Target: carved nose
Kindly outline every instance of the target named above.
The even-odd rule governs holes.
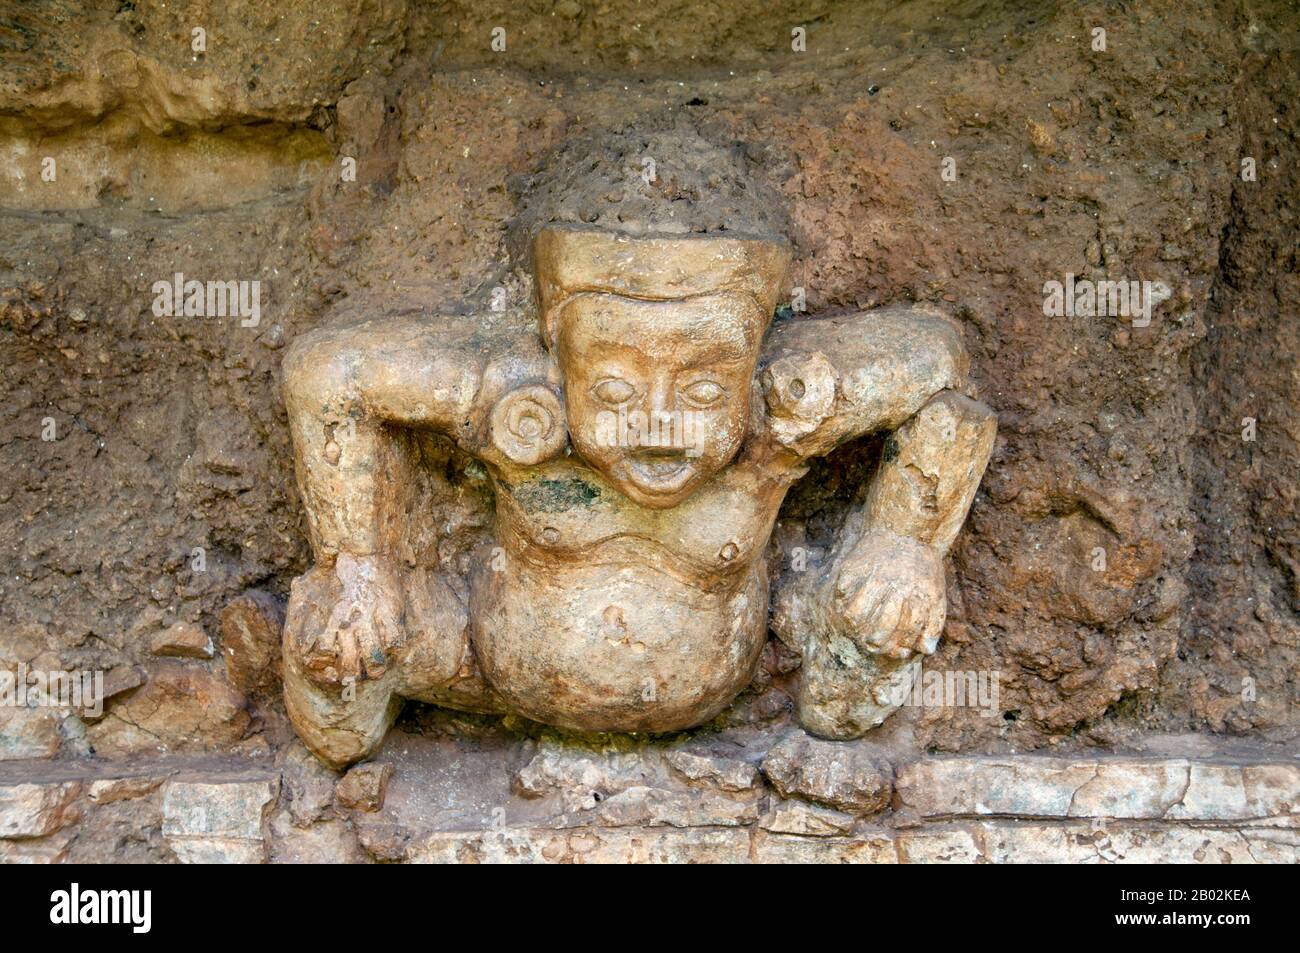
[[[659,378],[654,381],[646,396],[647,404],[646,411],[650,413],[657,411],[673,411],[675,400],[671,380],[664,378]]]

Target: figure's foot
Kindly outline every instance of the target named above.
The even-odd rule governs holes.
[[[296,657],[304,678],[322,686],[336,686],[381,678],[388,669],[393,651],[404,643],[403,623],[405,599],[401,575],[386,558],[378,556],[355,557],[340,553],[333,567],[315,567],[293,583],[286,616],[284,646],[286,654]]]

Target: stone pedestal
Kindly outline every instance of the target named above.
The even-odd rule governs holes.
[[[474,737],[394,733],[374,762],[337,775],[294,748],[276,762],[223,759],[164,759],[145,764],[13,762],[0,765],[0,860],[11,863],[67,861],[529,863],[645,862],[770,863],[841,862],[864,863],[1294,863],[1300,860],[1300,763],[1290,751],[1188,745],[1196,754],[983,755],[901,760],[866,742],[824,742],[791,728],[773,734],[697,736],[677,744],[587,746],[547,734],[534,740],[493,728]]]

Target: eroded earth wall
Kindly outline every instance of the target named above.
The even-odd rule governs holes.
[[[785,204],[796,252],[791,284],[813,315],[913,300],[942,306],[962,324],[977,395],[999,413],[998,445],[950,564],[947,632],[928,670],[997,674],[997,696],[987,704],[909,706],[881,730],[879,742],[904,752],[980,753],[1141,749],[1149,738],[1192,735],[1285,745],[1299,729],[1295,677],[1300,641],[1300,419],[1297,134],[1300,14],[1294,2],[1167,0],[1140,3],[812,2],[791,13],[762,2],[484,2],[0,2],[0,662],[8,669],[105,671],[104,711],[0,707],[0,758],[73,760],[166,754],[282,759],[297,751],[278,696],[278,631],[289,581],[310,564],[279,386],[283,347],[306,329],[370,315],[480,310],[497,287],[518,305],[532,292],[510,263],[509,228],[522,186],[567,140],[604,129],[690,130],[732,150]],[[791,572],[791,552],[826,546],[880,448],[869,440],[841,448],[790,493],[772,543],[771,573]],[[490,491],[468,458],[429,440],[428,543],[443,565],[463,572],[491,514]],[[1069,277],[1159,283],[1150,318],[1044,314],[1044,284]],[[184,279],[261,282],[257,318],[158,314],[153,285]],[[773,644],[759,678],[717,727],[788,725],[794,664]],[[671,155],[655,157],[665,189],[673,186]]]

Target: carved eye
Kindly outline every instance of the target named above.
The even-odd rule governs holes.
[[[592,389],[592,393],[600,400],[608,404],[615,405],[626,403],[634,397],[636,392],[634,387],[626,381],[618,378],[608,378],[597,383]]]
[[[715,404],[725,396],[725,391],[720,385],[708,380],[702,380],[694,383],[684,389],[682,393],[693,404],[703,407]]]

